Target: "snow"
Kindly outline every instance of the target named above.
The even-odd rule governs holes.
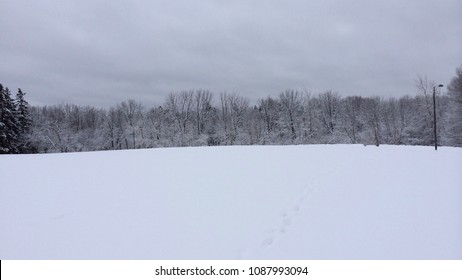
[[[430,147],[339,145],[310,145],[306,146],[251,146],[180,148],[38,155],[4,155],[0,157],[1,182],[0,189],[0,259],[462,259],[462,149],[441,147],[436,152]]]

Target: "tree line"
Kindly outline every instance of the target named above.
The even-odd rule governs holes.
[[[107,109],[67,104],[48,106],[28,106],[20,89],[15,100],[11,99],[9,90],[2,89],[0,126],[2,130],[0,153],[20,153],[30,152],[41,153],[172,147],[234,145],[268,145],[358,143],[378,146],[382,144],[405,145],[433,145],[433,106],[432,95],[435,84],[426,78],[419,77],[416,81],[418,95],[393,98],[351,96],[343,97],[336,92],[330,91],[314,94],[304,90],[289,89],[282,92],[278,96],[259,99],[256,104],[250,104],[249,99],[236,93],[221,92],[218,96],[208,90],[198,89],[170,93],[163,104],[146,109],[141,103],[131,99]],[[462,67],[457,69],[456,76],[448,87],[448,94],[438,94],[436,101],[438,144],[449,146],[462,146]]]

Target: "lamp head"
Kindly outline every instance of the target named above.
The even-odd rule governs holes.
[[[438,87],[444,87],[444,85],[443,84],[439,84]]]

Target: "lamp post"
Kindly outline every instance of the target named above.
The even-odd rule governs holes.
[[[442,84],[437,85],[439,86],[434,86],[433,89],[433,114],[434,118],[433,122],[434,126],[434,136],[435,152],[437,149],[437,135],[436,118],[436,87],[441,87],[445,86]]]

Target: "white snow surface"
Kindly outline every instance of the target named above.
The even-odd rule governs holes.
[[[0,259],[462,259],[462,149],[442,147],[435,151],[430,147],[339,145],[311,145],[307,146],[251,146],[176,148],[59,154],[0,156]]]

